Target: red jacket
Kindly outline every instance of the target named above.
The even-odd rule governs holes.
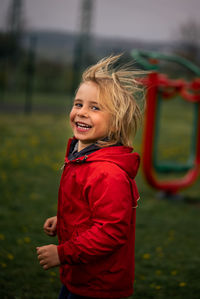
[[[133,148],[122,146],[117,146],[102,148],[91,154],[71,161],[69,161],[67,157],[69,150],[70,140],[68,146],[64,170],[61,179],[59,191],[57,232],[59,241],[58,250],[59,257],[61,262],[60,273],[62,283],[73,293],[78,295],[101,298],[118,298],[130,296],[133,292],[134,270],[135,215],[137,203],[139,197],[136,185],[134,179],[139,166],[139,155],[136,153],[131,153]]]

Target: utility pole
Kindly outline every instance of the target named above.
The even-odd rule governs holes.
[[[23,25],[22,14],[23,0],[12,0],[9,10],[8,15],[8,30],[11,34],[12,33],[19,35],[21,33]]]
[[[24,24],[23,19],[23,0],[12,0],[9,7],[8,11],[7,22],[7,32],[10,37],[11,43],[12,43],[13,51],[12,60],[14,64],[19,57],[20,53],[21,43],[21,39],[22,37]]]
[[[12,0],[8,11],[7,26],[7,30],[8,32],[16,42],[18,46],[20,45],[22,33],[23,33],[24,22],[23,21],[23,0]]]
[[[72,92],[74,92],[80,80],[80,74],[90,63],[92,52],[91,50],[92,46],[91,40],[92,38],[92,22],[94,3],[95,0],[81,0],[80,21],[79,27],[79,31],[76,42],[75,46],[74,55],[74,77],[72,85]]]

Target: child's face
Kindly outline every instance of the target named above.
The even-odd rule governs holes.
[[[76,94],[73,107],[70,114],[70,122],[75,138],[79,140],[79,144],[78,149],[79,151],[98,140],[100,140],[107,136],[110,123],[110,113],[101,107],[98,98],[98,87],[95,83],[91,82],[86,82],[81,84]]]

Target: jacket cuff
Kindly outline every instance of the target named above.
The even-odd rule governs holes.
[[[61,265],[62,264],[73,264],[79,262],[79,251],[74,247],[73,242],[67,241],[67,242],[63,244],[57,245],[57,249]]]
[[[58,245],[57,248],[58,253],[61,265],[62,264],[67,263],[65,261],[64,246],[63,244],[60,245]]]

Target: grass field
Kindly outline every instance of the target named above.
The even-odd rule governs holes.
[[[0,116],[0,206],[0,299],[56,299],[60,286],[58,274],[58,269],[44,271],[37,262],[35,246],[58,242],[44,235],[42,228],[44,221],[47,217],[55,215],[57,204],[57,193],[67,139],[71,134],[68,126],[67,117],[63,115],[34,114],[30,116],[9,114]],[[200,199],[200,179],[191,187],[181,193],[191,198],[185,201],[158,200],[156,191],[150,188],[145,181],[140,171],[137,177],[137,182],[141,197],[137,211],[136,244],[136,275],[134,299],[159,298],[182,298],[195,299],[199,298],[200,290],[199,280],[200,274],[200,246],[199,229]],[[140,152],[141,144],[141,134],[138,134],[134,143],[136,150]],[[183,122],[178,128],[180,135],[187,131],[188,122]],[[178,141],[174,146],[182,148],[185,143],[184,139],[182,144]],[[171,121],[167,125],[168,130],[173,131],[173,125]]]

